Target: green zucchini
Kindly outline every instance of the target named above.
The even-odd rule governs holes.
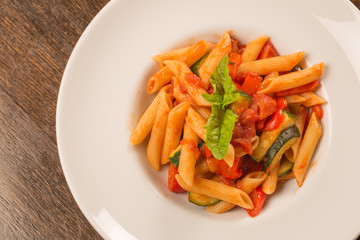
[[[182,145],[179,145],[174,151],[173,150],[169,156],[169,161],[177,168],[178,168],[180,157]]]
[[[294,163],[289,161],[287,158],[283,158],[281,161],[281,163],[278,176],[280,177],[287,174],[288,173],[290,173],[294,164]]]
[[[202,58],[193,64],[190,69],[191,69],[192,72],[198,76],[199,75],[198,71],[202,63],[206,58],[209,54],[205,54]]]
[[[239,98],[229,106],[234,112],[235,113],[239,116],[243,113],[242,112],[246,110],[250,105],[252,101],[252,99],[250,95],[244,92],[240,91],[238,91],[240,94]]]
[[[188,201],[199,206],[207,206],[215,204],[219,202],[221,200],[214,198],[213,198],[200,194],[192,192],[188,192]],[[210,179],[217,182],[220,182],[220,178],[217,176],[219,175],[215,175]]]
[[[285,151],[290,148],[293,143],[300,137],[300,133],[296,125],[293,125],[282,132],[271,146],[267,152],[264,158],[264,165],[265,169],[269,168],[271,164],[275,164],[278,160],[279,162],[281,158]]]
[[[261,134],[260,138],[259,143],[256,149],[254,149],[253,153],[250,157],[257,162],[258,162],[262,161],[265,156],[265,155],[268,150],[278,137],[282,131],[294,125],[296,121],[296,116],[288,111],[284,111],[285,118],[278,128],[270,131],[266,131]]]
[[[190,202],[199,206],[207,206],[215,204],[219,202],[221,200],[214,198],[213,198],[200,194],[192,192],[188,192],[188,198],[189,202]]]

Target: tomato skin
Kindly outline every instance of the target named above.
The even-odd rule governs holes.
[[[317,116],[320,121],[322,119],[324,114],[323,115],[323,111],[321,105],[314,105],[314,107],[313,105],[309,116],[311,116],[311,115],[314,111]]]
[[[178,170],[171,162],[169,166],[168,177],[168,189],[173,192],[179,193],[183,193],[188,192],[182,188],[178,183],[175,177],[176,174],[178,174]]]
[[[274,57],[279,56],[279,55],[276,49],[270,41],[267,41],[262,49],[259,54],[258,59],[262,59]]]
[[[250,217],[254,217],[258,215],[260,212],[267,197],[267,194],[263,192],[261,185],[252,192],[249,195],[254,205],[254,208],[252,209],[246,209],[247,212]]]
[[[213,156],[211,150],[207,148],[209,147],[206,146],[206,144],[204,144],[205,148],[205,154],[207,159],[211,158]]]
[[[239,66],[241,63],[241,55],[238,53],[231,52],[230,54],[229,52],[229,61],[228,66],[229,74],[232,79],[235,79],[237,74],[237,70]]]
[[[262,79],[257,73],[249,72],[246,75],[246,77],[241,87],[241,91],[243,91],[251,95],[255,94],[261,85]]]
[[[275,113],[269,118],[265,124],[264,129],[263,127],[262,131],[270,131],[278,128],[284,119],[283,111],[287,104],[286,100],[282,98],[278,98],[277,101],[277,105]]]
[[[259,116],[259,120],[262,120],[273,114],[276,110],[277,104],[276,99],[265,94],[257,94],[259,93],[252,95],[252,102],[251,109],[252,109],[257,112]]]
[[[296,87],[294,88],[281,91],[275,93],[275,96],[279,97],[283,96],[287,96],[296,94],[300,94],[313,91],[314,90],[318,87],[319,83],[319,80],[315,80],[315,81],[309,83],[302,86]]]
[[[240,159],[235,156],[233,166],[231,167],[223,160],[218,160],[217,164],[218,164],[219,171],[221,175],[229,179],[236,179],[241,177],[242,175],[242,170],[238,168],[240,161]]]

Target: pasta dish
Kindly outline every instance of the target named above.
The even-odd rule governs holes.
[[[147,93],[157,95],[140,119],[130,138],[130,143],[137,146],[150,134],[147,150],[148,161],[153,169],[158,170],[162,167],[168,167],[168,190],[177,193],[187,193],[189,202],[205,207],[209,213],[223,213],[237,206],[245,209],[251,217],[258,216],[268,196],[274,193],[279,183],[295,178],[299,188],[303,184],[311,159],[322,134],[321,120],[323,116],[322,104],[327,101],[313,91],[319,87],[325,63],[319,63],[302,69],[299,63],[306,52],[302,51],[280,56],[267,35],[259,37],[244,45],[226,31],[217,43],[200,41],[193,45],[163,53],[152,57],[159,65],[159,70],[148,80]]]

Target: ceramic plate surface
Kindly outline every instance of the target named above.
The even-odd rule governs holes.
[[[335,0],[279,0],[267,1],[223,0],[219,1],[199,0],[171,1],[167,0],[141,1],[127,1],[113,0],[98,14],[86,30],[76,46],[67,65],[60,88],[57,112],[57,131],[58,147],[62,166],[68,183],[76,201],[88,220],[105,239],[223,239],[235,237],[241,239],[307,239],[354,239],[360,233],[360,159],[359,155],[360,83],[360,13],[349,1]],[[172,193],[167,190],[167,167],[156,173],[147,163],[145,143],[135,147],[129,144],[129,138],[138,118],[142,114],[153,98],[146,93],[147,81],[158,67],[150,58],[158,53],[194,43],[200,39],[215,41],[227,30],[232,30],[234,34],[243,44],[260,35],[269,35],[281,55],[305,50],[307,64],[326,63],[319,93],[329,102],[324,106],[325,116],[323,120],[324,134],[313,158],[314,163],[308,172],[304,185],[299,190],[294,180],[281,185],[269,199],[258,217],[250,219],[244,210],[239,209],[220,215],[209,214],[202,208],[188,203],[185,196]]]

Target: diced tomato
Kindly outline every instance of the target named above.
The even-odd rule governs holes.
[[[230,54],[229,52],[229,61],[228,66],[229,74],[232,79],[235,79],[237,74],[237,70],[241,62],[241,55],[238,53],[231,52]]]
[[[259,163],[255,161],[249,156],[244,156],[243,159],[243,164],[241,168],[243,173],[244,178],[247,174],[248,174],[252,172],[262,171],[263,167],[263,163],[261,162],[259,162]]]
[[[262,130],[264,127],[265,123],[267,119],[266,117],[265,119],[263,119],[257,122],[256,125],[256,130],[261,131],[262,131]]]
[[[235,78],[233,80],[238,83],[240,84],[244,84],[243,83],[245,79],[247,74],[245,73],[247,72],[240,72],[238,71]]]
[[[207,146],[206,147],[206,143],[205,145],[204,143],[205,149],[206,158],[211,158],[213,156],[211,150],[209,150]]]
[[[234,53],[239,53],[240,49],[239,48],[239,41],[232,38],[231,39],[231,52]]]
[[[261,85],[262,79],[257,73],[249,72],[248,72],[244,81],[241,87],[241,91],[243,91],[251,95],[255,94]]]
[[[243,112],[243,113],[239,119],[235,124],[235,128],[234,126],[232,141],[239,144],[243,147],[244,151],[248,153],[248,154],[252,154],[251,138],[255,136],[256,134],[255,123],[258,119],[258,116],[256,112],[251,109],[247,109],[247,110]]]
[[[314,107],[313,105],[309,116],[311,116],[312,113],[315,112],[319,120],[323,118],[323,111],[321,105],[314,105]]]
[[[259,120],[262,120],[273,114],[276,110],[277,102],[276,104],[276,99],[269,96],[265,94],[254,94],[252,97],[252,103],[251,108],[255,110],[258,114],[259,116]]]
[[[238,168],[240,160],[240,159],[235,156],[233,166],[231,167],[223,160],[218,160],[218,162],[217,162],[220,174],[225,177],[231,179],[236,179],[242,176],[242,170]]]
[[[278,97],[291,95],[304,93],[309,92],[314,90],[318,87],[319,83],[319,81],[317,80],[314,81],[309,83],[302,86],[296,87],[294,88],[281,91],[275,93],[276,96]]]
[[[193,73],[190,72],[185,74],[185,79],[188,83],[192,84],[197,87],[202,87],[203,89],[205,85],[204,83],[198,76]]]
[[[254,208],[249,210],[248,209],[246,210],[248,213],[250,217],[254,217],[258,215],[260,212],[267,197],[267,194],[263,192],[261,185],[252,192],[249,195],[254,205]]]
[[[274,57],[279,56],[278,52],[277,51],[273,45],[270,41],[267,41],[263,47],[259,54],[258,59],[262,59]]]
[[[237,90],[241,90],[241,85],[234,81],[235,82],[233,82],[236,87]]]
[[[178,169],[171,163],[170,162],[168,173],[168,189],[173,192],[179,193],[183,193],[186,192],[178,183],[175,177],[176,174],[178,174]]]
[[[266,122],[263,130],[261,131],[268,131],[273,130],[278,128],[284,119],[283,111],[287,104],[286,100],[282,98],[278,98],[277,101],[277,107],[275,112]]]

